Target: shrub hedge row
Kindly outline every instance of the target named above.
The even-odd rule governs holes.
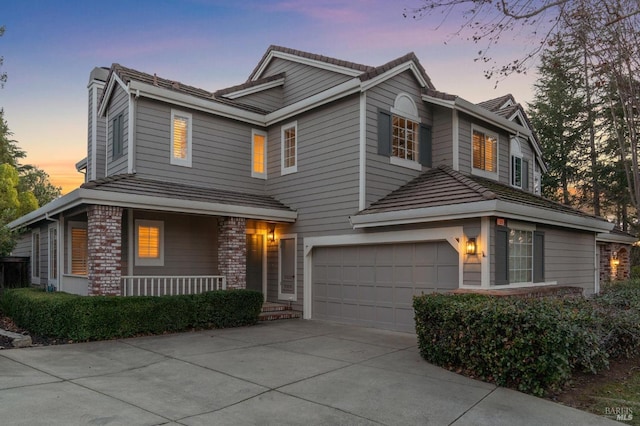
[[[181,331],[193,328],[219,328],[249,325],[257,323],[263,299],[262,293],[248,290],[214,291],[196,295],[189,295],[150,297],[85,297],[59,292],[51,293],[29,288],[6,290],[0,299],[0,309],[20,327],[27,329],[35,335],[72,339],[78,341],[107,339],[145,334],[156,334]]]
[[[429,362],[468,374],[477,378],[537,395],[543,395],[545,391],[560,388],[570,377],[573,369],[597,371],[607,365],[607,353],[599,346],[597,330],[601,325],[593,310],[585,309],[582,301],[503,298],[474,295],[455,295],[433,294],[415,298],[416,327],[421,355]]]
[[[462,295],[430,294],[414,298],[416,327],[421,355],[429,362],[504,386],[539,395],[561,388],[576,370],[595,373],[607,367],[609,358],[640,354],[640,279],[622,283],[615,283],[605,286],[602,293],[590,299],[536,299],[502,298],[468,294]]]

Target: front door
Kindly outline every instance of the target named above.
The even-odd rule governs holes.
[[[246,280],[246,288],[264,293],[263,287],[264,279],[263,263],[264,253],[264,236],[260,234],[247,234],[247,239]]]

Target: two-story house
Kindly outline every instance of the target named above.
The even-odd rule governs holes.
[[[538,140],[520,105],[510,95],[478,104],[436,90],[414,53],[377,67],[373,67],[271,45],[244,84],[211,92],[114,64],[110,69],[94,68],[88,84],[88,156],[76,166],[87,175],[82,187],[9,224],[13,228],[27,228],[14,254],[32,256],[32,282],[72,293],[97,295],[165,294],[219,287],[256,289],[269,301],[290,303],[308,317],[400,330],[413,329],[412,296],[424,292],[460,289],[498,289],[528,286],[570,285],[583,287],[587,295],[598,291],[598,238],[606,237],[608,243],[629,242],[610,233],[612,223],[539,197],[541,176],[546,171]]]

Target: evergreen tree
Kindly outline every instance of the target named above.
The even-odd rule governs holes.
[[[543,178],[543,195],[569,205],[574,203],[575,196],[571,192],[578,180],[579,171],[582,166],[579,148],[582,135],[585,98],[582,90],[580,56],[579,52],[569,47],[560,35],[554,37],[553,48],[543,52],[538,70],[540,78],[534,86],[534,100],[528,106],[531,121],[538,134],[543,149],[543,157],[547,163],[549,171]]]

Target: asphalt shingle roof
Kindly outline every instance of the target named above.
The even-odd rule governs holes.
[[[144,179],[132,174],[121,174],[88,182],[81,185],[81,188],[117,193],[132,194],[143,196],[215,203],[240,206],[273,209],[285,211],[292,211],[291,209],[272,197],[268,196],[221,190],[211,188],[199,187],[170,182]]]

